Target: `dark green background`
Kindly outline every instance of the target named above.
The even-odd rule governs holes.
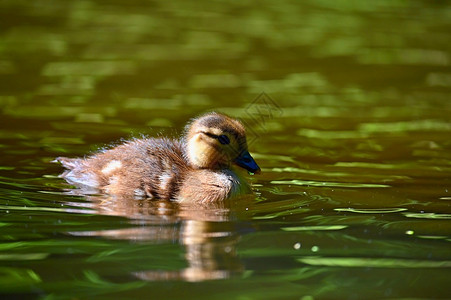
[[[34,1],[0,0],[0,294],[7,298],[80,299],[186,298],[201,299],[295,299],[450,298],[451,174],[451,58],[450,53],[451,7],[449,1],[117,1]],[[212,109],[242,119],[248,126],[251,152],[263,170],[261,175],[251,177],[257,199],[240,199],[231,209],[211,208],[207,210],[146,201],[119,202],[103,196],[79,197],[58,177],[62,167],[49,163],[55,156],[82,156],[106,145],[141,134],[178,136],[189,119]]]

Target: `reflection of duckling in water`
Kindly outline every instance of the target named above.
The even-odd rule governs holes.
[[[244,126],[239,121],[218,113],[208,113],[194,120],[186,126],[186,132],[184,137],[178,140],[173,140],[165,138],[148,138],[131,140],[114,148],[96,154],[85,159],[59,157],[55,160],[62,163],[67,170],[61,176],[71,183],[95,188],[112,195],[124,197],[146,197],[160,199],[173,199],[181,201],[203,203],[210,203],[227,199],[239,195],[252,193],[250,187],[238,174],[231,170],[233,163],[253,173],[257,173],[261,170],[248,152]]]
[[[244,209],[238,209],[242,205],[247,206],[252,200],[251,195],[240,196],[233,199],[234,205],[233,211],[222,207],[215,208],[230,201],[225,201],[200,205],[193,203],[178,203],[166,200],[150,201],[146,199],[122,198],[111,197],[107,195],[96,195],[87,197],[94,204],[90,209],[95,209],[97,214],[121,216],[130,218],[129,227],[94,230],[82,230],[68,232],[70,235],[83,237],[87,236],[118,240],[128,240],[134,243],[145,242],[145,244],[160,245],[166,250],[168,246],[177,251],[163,251],[164,255],[160,256],[160,252],[147,251],[148,247],[140,248],[144,253],[135,257],[139,261],[143,259],[151,261],[158,261],[156,266],[146,264],[136,269],[132,274],[140,279],[148,281],[158,281],[179,280],[193,282],[228,278],[235,274],[242,272],[244,268],[236,249],[241,236],[244,224],[237,226],[236,220],[244,218],[248,216]],[[178,245],[183,247],[186,264],[175,267],[170,262],[181,259]],[[85,206],[84,202],[68,203],[70,207],[79,205]],[[168,262],[167,268],[162,265],[164,261]],[[136,265],[131,261],[131,265]]]

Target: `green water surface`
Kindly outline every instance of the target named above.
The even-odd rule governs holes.
[[[365,299],[414,299],[451,298],[451,34],[451,6],[449,1],[197,1],[35,0],[31,1],[5,0],[0,2],[0,291],[1,299]],[[229,206],[201,208],[148,200],[117,201],[104,195],[80,195],[57,176],[63,168],[49,162],[58,156],[82,156],[140,134],[178,136],[189,119],[212,109],[241,119],[247,126],[250,151],[262,169],[262,174],[249,177],[256,198],[235,199]]]

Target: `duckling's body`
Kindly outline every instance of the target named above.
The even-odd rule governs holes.
[[[241,123],[224,115],[210,112],[187,125],[185,136],[178,140],[163,138],[148,138],[131,140],[114,148],[93,155],[85,159],[79,158],[74,159],[61,157],[55,159],[68,169],[61,176],[71,183],[95,188],[109,194],[124,197],[146,197],[151,198],[206,203],[224,200],[238,195],[250,193],[251,189],[244,179],[231,169],[232,164],[236,164],[252,172],[259,172],[259,168],[248,152],[244,128]]]

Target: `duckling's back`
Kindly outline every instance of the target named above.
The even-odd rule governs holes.
[[[73,159],[62,157],[55,159],[68,169],[62,176],[71,183],[97,188],[107,193],[120,196],[133,197],[146,197],[164,199],[171,199],[177,195],[181,181],[188,168],[181,141],[162,138],[150,139],[136,139],[84,159]]]

